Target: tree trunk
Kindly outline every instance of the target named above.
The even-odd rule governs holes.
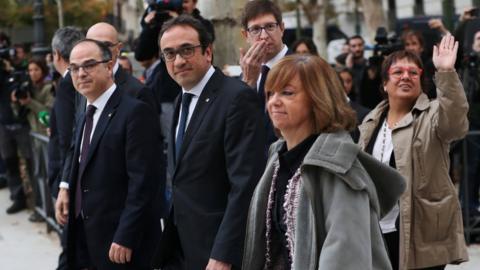
[[[312,26],[313,32],[313,36],[312,38],[317,48],[319,55],[325,59],[328,59],[327,50],[327,33],[326,31],[327,27],[326,22],[327,24],[326,15],[326,5],[324,4],[324,0],[312,0],[304,7],[304,11],[307,15],[308,19]]]
[[[373,41],[377,28],[382,26],[388,28],[388,24],[383,9],[382,0],[362,0],[365,21],[367,28],[366,35],[365,33],[364,38],[370,41]]]
[[[197,8],[201,11],[201,15],[205,18],[210,20],[213,24],[215,29],[214,56],[214,65],[222,68],[225,64],[234,65],[239,65],[239,47],[246,47],[246,44],[241,34],[240,16],[247,0],[226,1],[222,0],[204,0],[202,1],[198,1]]]
[[[318,14],[312,25],[313,31],[313,38],[314,42],[317,47],[319,53],[324,59],[328,59],[327,50],[327,33],[326,28],[327,30],[326,8],[326,4],[324,0],[317,0],[317,10]]]

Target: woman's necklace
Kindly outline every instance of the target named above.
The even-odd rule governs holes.
[[[382,133],[382,141],[381,154],[381,158],[380,160],[383,164],[385,150],[386,146],[387,132],[387,119],[386,117],[383,124]]]

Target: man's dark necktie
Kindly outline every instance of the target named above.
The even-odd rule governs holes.
[[[258,94],[261,100],[262,107],[262,111],[265,111],[265,101],[266,103],[265,96],[265,90],[264,88],[267,76],[270,69],[267,65],[262,65],[261,72],[261,76],[258,90]]]
[[[184,93],[182,96],[182,106],[181,113],[179,121],[179,126],[175,143],[175,157],[177,161],[178,161],[184,137],[186,126],[187,121],[189,112],[189,108],[191,100],[193,96],[193,94],[188,93]]]
[[[81,203],[82,205],[82,190],[81,179],[80,175],[84,168],[90,144],[91,135],[93,127],[93,116],[95,112],[96,107],[92,105],[88,105],[87,107],[85,125],[83,136],[83,141],[80,156],[80,160],[78,173],[76,185],[75,208],[75,217],[78,218],[82,208]]]

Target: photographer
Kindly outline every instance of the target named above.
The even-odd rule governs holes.
[[[53,104],[54,96],[54,90],[53,85],[45,79],[49,73],[49,70],[44,58],[35,57],[28,61],[28,79],[20,84],[20,87],[11,92],[10,98],[13,110],[16,115],[25,115],[31,130],[34,132],[47,135],[47,130],[48,120],[44,117],[49,114]],[[41,196],[37,179],[30,174],[33,177],[29,177],[33,191],[35,206],[41,207]],[[33,222],[38,222],[43,221],[41,217],[36,211],[28,219]],[[33,143],[33,148],[35,152],[40,152],[41,146],[36,143]]]
[[[29,80],[22,83],[21,87],[11,93],[11,99],[15,111],[19,111],[25,107],[29,111],[27,117],[31,130],[35,132],[47,135],[47,128],[46,123],[41,122],[39,114],[49,113],[52,107],[54,98],[54,88],[52,83],[46,80],[49,73],[49,70],[44,59],[35,57],[28,61],[28,72]]]
[[[11,105],[11,91],[19,87],[21,81],[24,76],[23,72],[13,72],[7,55],[2,54],[0,65],[0,152],[5,164],[7,176],[7,184],[10,191],[10,198],[13,202],[6,210],[7,214],[14,214],[27,208],[26,197],[20,174],[19,163],[19,152],[26,161],[27,167],[27,171],[31,172],[31,164],[32,152],[29,134],[29,124],[25,112],[18,114],[14,114]]]
[[[154,57],[158,56],[158,35],[164,22],[171,18],[176,17],[180,14],[189,14],[202,22],[211,36],[213,41],[215,37],[213,25],[210,21],[202,17],[199,11],[196,7],[197,0],[175,0],[171,1],[157,0],[150,0],[149,5],[145,11],[141,21],[142,32],[139,37],[139,41],[135,50],[135,59],[138,61],[143,61],[151,59]]]

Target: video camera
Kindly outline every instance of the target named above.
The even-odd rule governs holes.
[[[376,31],[375,40],[376,44],[374,45],[374,49],[373,56],[369,60],[370,65],[380,66],[382,63],[385,57],[394,52],[400,50],[404,48],[402,43],[395,34],[389,37],[385,27],[379,27]]]
[[[31,95],[33,90],[32,91],[32,86],[28,78],[28,74],[26,72],[22,71],[16,71],[12,73],[8,79],[8,88],[11,92],[15,91],[15,97],[18,99],[24,99],[28,97],[28,95]]]
[[[150,12],[154,10],[158,12],[173,11],[179,13],[183,10],[182,9],[183,0],[149,0],[148,3],[148,11]]]

